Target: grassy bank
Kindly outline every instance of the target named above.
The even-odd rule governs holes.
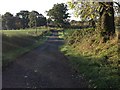
[[[120,84],[119,83],[120,77],[118,69],[118,58],[119,60],[118,53],[118,41],[117,37],[113,38],[114,39],[109,40],[105,43],[103,43],[101,38],[99,34],[99,31],[96,30],[91,28],[92,29],[76,30],[66,30],[66,31],[63,37],[63,35],[61,36],[65,39],[66,43],[65,45],[61,47],[61,51],[67,56],[71,64],[71,65],[75,71],[79,73],[88,80],[90,89],[91,88],[120,88]]]
[[[28,29],[26,30],[4,30],[0,32],[1,34],[2,32],[2,66],[4,67],[8,65],[10,63],[16,59],[14,58],[16,58],[27,52],[28,52],[33,49],[37,47],[41,44],[47,39],[47,35],[51,34],[50,33],[49,30],[39,29],[38,29],[36,33],[36,29]]]

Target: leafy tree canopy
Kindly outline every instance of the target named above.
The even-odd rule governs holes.
[[[56,25],[60,27],[64,27],[64,26],[66,22],[68,17],[69,17],[69,13],[67,13],[68,9],[67,10],[67,5],[63,3],[59,4],[54,4],[53,8],[48,11],[47,10],[47,15],[53,20]]]
[[[9,12],[6,12],[2,17],[2,28],[5,29],[14,29],[14,19],[13,15]],[[12,23],[11,24],[11,22],[12,22]]]
[[[94,20],[99,19],[99,26],[98,24],[99,29],[101,32],[101,36],[103,36],[106,40],[106,38],[108,39],[111,37],[109,36],[114,36],[115,32],[114,16],[114,12],[115,10],[113,6],[114,6],[114,4],[113,0],[110,1],[112,2],[106,2],[108,1],[104,2],[93,2],[93,0],[90,0],[90,2],[78,0],[70,0],[72,1],[68,2],[70,8],[73,9],[74,9],[76,16],[81,16],[79,17],[83,20]],[[116,4],[119,6],[119,3]]]
[[[29,26],[28,27],[29,18],[28,20],[29,12],[30,11],[22,10],[15,15],[22,19],[22,24],[23,28],[28,28]]]
[[[37,11],[33,11],[29,13],[29,18],[28,16],[29,20],[29,27],[34,27],[46,25],[47,22],[45,17],[41,14],[40,15]]]

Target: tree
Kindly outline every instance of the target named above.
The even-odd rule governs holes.
[[[47,26],[53,27],[54,25],[53,26],[53,22],[50,17],[49,19],[48,17],[47,22]]]
[[[15,29],[19,29],[23,27],[22,24],[22,19],[16,16],[15,18],[14,16],[15,28]]]
[[[14,29],[15,26],[14,21],[14,17],[10,12],[6,12],[2,17],[2,28],[5,29],[9,30]]]
[[[28,17],[29,15],[29,11],[21,10],[23,11],[21,11],[15,15],[20,18],[21,18],[23,28],[22,26],[23,29],[30,27],[28,25],[29,21]]]
[[[47,21],[45,17],[41,14],[40,14],[36,11],[32,11],[31,13],[30,11],[29,18],[29,26],[32,27],[43,26],[47,24]]]
[[[47,22],[46,17],[45,17],[41,14],[39,14],[37,20],[37,26],[46,26],[47,24]]]
[[[64,27],[66,22],[67,22],[67,18],[69,17],[69,13],[67,13],[68,9],[67,10],[67,5],[66,5],[63,3],[59,4],[54,4],[53,8],[48,11],[47,10],[47,14],[51,20],[53,20],[55,25],[59,27]]]
[[[29,24],[28,22],[29,27],[34,28],[32,27],[36,27],[37,23],[37,12],[36,14],[33,10],[32,12],[30,12],[28,19],[29,17]]]
[[[108,40],[111,36],[113,37],[115,33],[115,28],[114,19],[114,15],[113,2],[92,2],[93,1],[91,0],[91,2],[88,2],[83,1],[83,2],[73,0],[70,2],[68,2],[69,6],[76,11],[75,13],[83,19],[87,19],[88,20],[92,19],[94,20],[98,18],[99,18],[99,27],[101,28],[99,28],[101,32],[100,34],[105,38],[107,37]]]
[[[109,36],[114,36],[115,32],[115,26],[114,19],[114,15],[113,2],[99,2],[99,4],[101,7],[101,9],[99,13],[100,15],[100,23],[101,35],[109,39],[111,37]]]

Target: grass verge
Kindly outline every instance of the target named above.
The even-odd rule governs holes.
[[[118,48],[117,39],[116,37],[110,40],[105,43],[102,43],[101,38],[98,31],[92,28],[88,29],[80,30],[66,30],[65,33],[64,38],[66,42],[66,44],[65,45],[61,47],[61,51],[69,58],[69,61],[74,70],[82,75],[88,80],[89,84],[89,88],[120,88],[120,83],[119,85],[120,78],[120,74],[118,70],[119,69],[118,62],[119,59],[118,54]]]
[[[9,64],[15,60],[15,58],[16,58],[28,52],[37,47],[46,41],[48,36],[49,36],[50,32],[45,30],[38,30],[36,34],[36,30],[34,29],[30,29],[28,30],[6,30],[2,31],[2,67],[4,68],[9,65]]]

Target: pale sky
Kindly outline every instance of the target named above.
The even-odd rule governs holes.
[[[38,11],[38,12],[43,14],[45,17],[45,14],[46,16],[45,11],[51,9],[52,8],[54,4],[61,3],[65,3],[70,0],[0,0],[0,14],[4,14],[5,12],[9,12],[13,14],[14,15],[21,10],[26,10],[30,11],[34,10]],[[75,17],[71,18],[74,19],[74,18]]]
[[[0,14],[5,14],[5,12],[9,12],[13,14],[14,15],[21,10],[26,10],[30,11],[35,10],[44,15],[45,16],[46,16],[45,12],[47,9],[47,11],[52,8],[54,4],[61,3],[65,3],[70,0],[0,0]],[[68,12],[72,14],[72,19],[79,20],[78,18],[73,17],[74,15],[73,16],[72,11],[70,11]],[[120,1],[118,0],[113,0],[116,1]]]

